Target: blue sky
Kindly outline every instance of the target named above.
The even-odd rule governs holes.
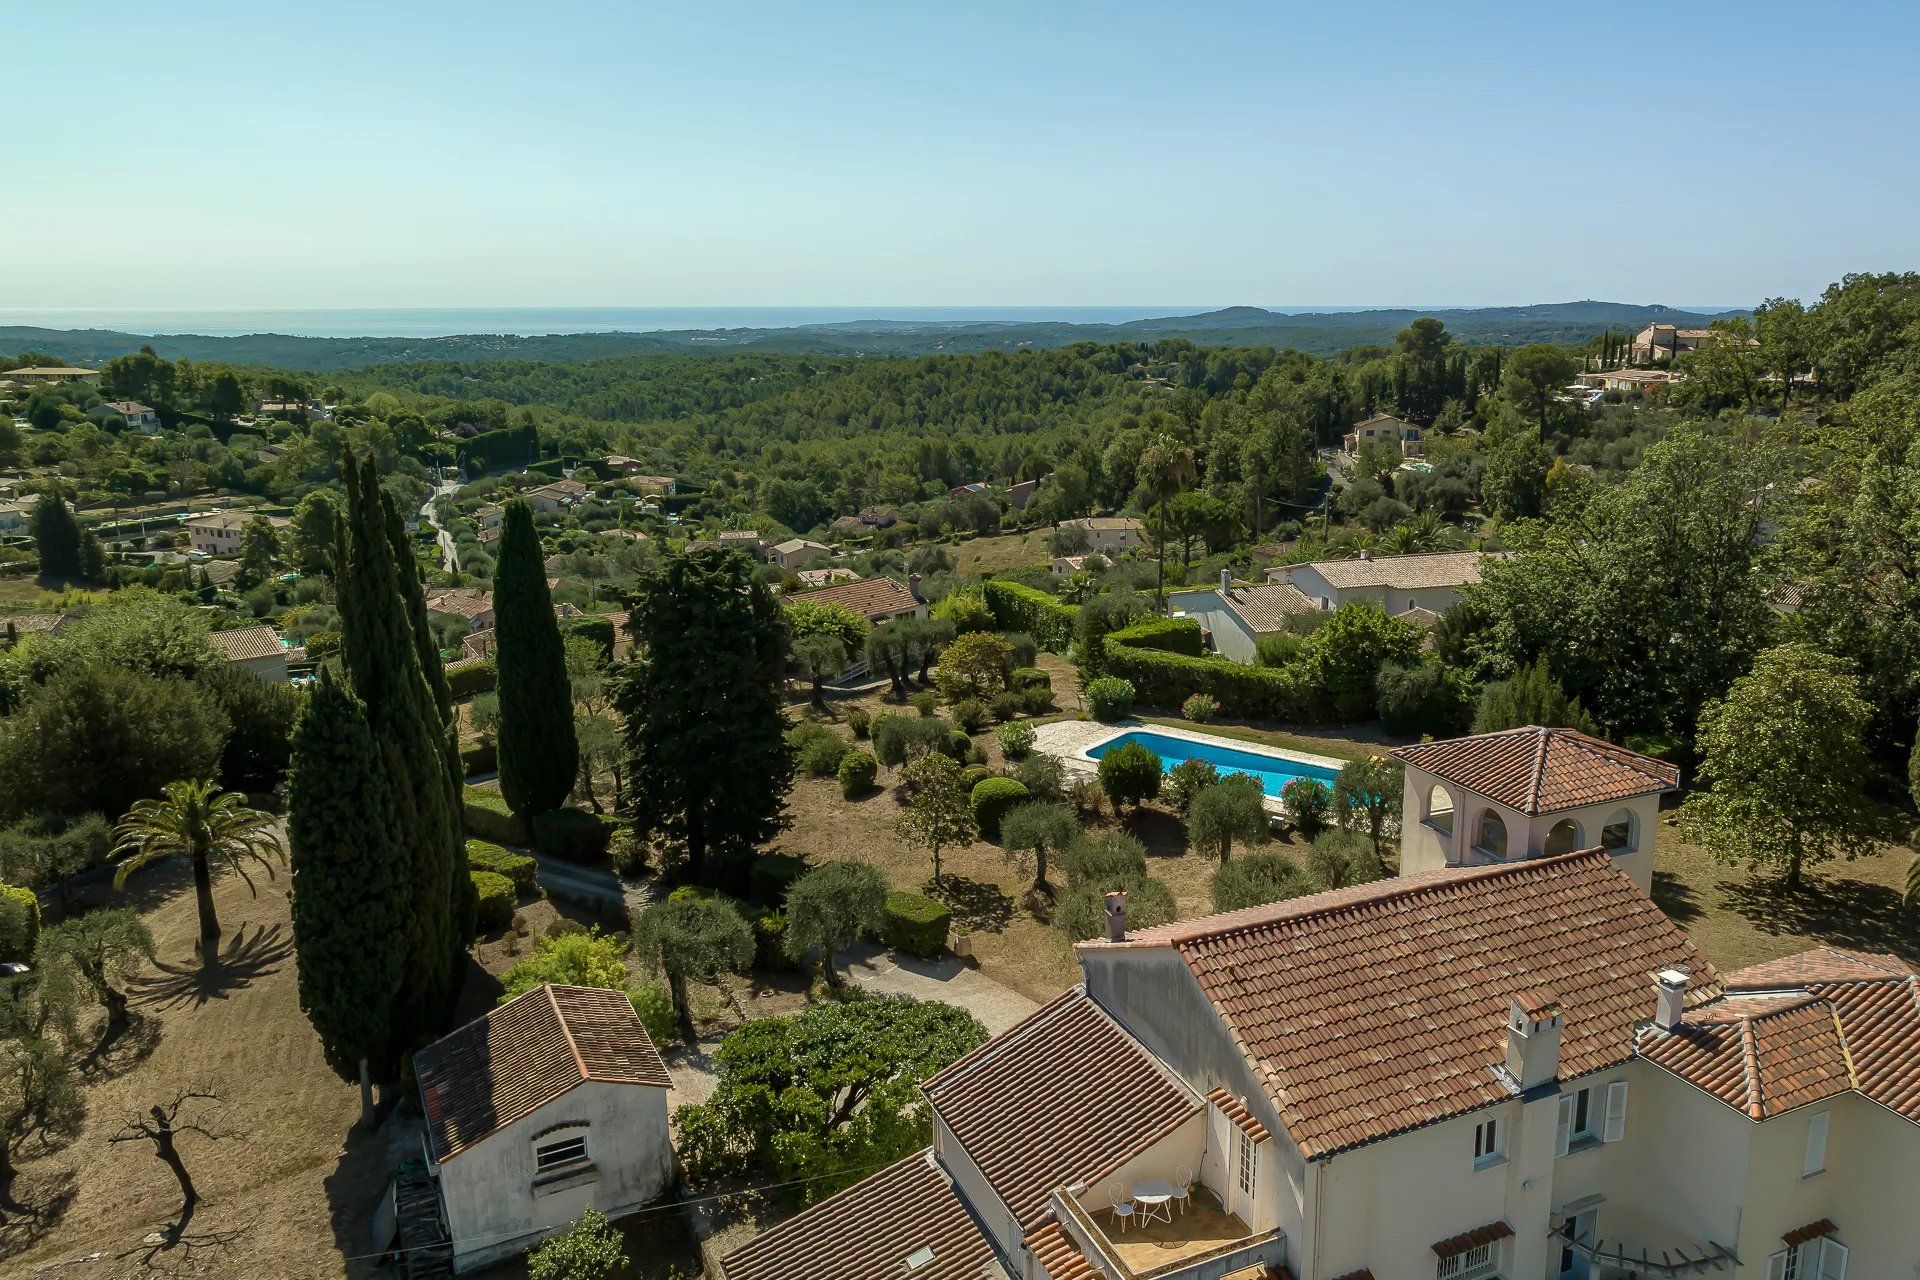
[[[22,10],[10,22],[0,143],[0,308],[529,305],[1502,304],[1590,297],[1681,304],[1749,304],[1770,293],[1810,296],[1843,272],[1920,267],[1920,101],[1913,92],[1920,5],[1656,4],[789,4],[183,3],[91,4]]]

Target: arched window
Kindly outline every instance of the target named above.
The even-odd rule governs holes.
[[[1483,811],[1477,823],[1474,846],[1476,851],[1499,858],[1505,858],[1507,847],[1507,831],[1504,821],[1497,812],[1489,808]]]
[[[1454,805],[1450,795],[1443,786],[1435,785],[1429,791],[1426,804],[1427,820],[1428,824],[1441,833],[1451,837],[1454,827]]]
[[[1563,855],[1582,847],[1582,834],[1579,825],[1571,819],[1563,819],[1549,830],[1543,848],[1543,855],[1549,857]]]
[[[1609,817],[1601,833],[1601,845],[1612,853],[1630,853],[1637,850],[1637,824],[1633,810],[1622,807]]]

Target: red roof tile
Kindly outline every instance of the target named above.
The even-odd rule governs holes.
[[[414,1055],[414,1066],[434,1159],[443,1162],[540,1108],[586,1080],[668,1088],[672,1080],[624,993],[581,987],[546,985],[525,993],[452,1032]]]
[[[1247,1108],[1244,1103],[1223,1088],[1217,1088],[1207,1095],[1208,1101],[1223,1112],[1227,1119],[1256,1144],[1267,1141],[1270,1135],[1265,1127]]]
[[[1531,816],[1671,790],[1678,785],[1678,767],[1566,728],[1529,727],[1396,748],[1390,754],[1403,762]]]
[[[1437,1257],[1443,1259],[1455,1256],[1482,1245],[1514,1237],[1514,1230],[1505,1221],[1498,1221],[1435,1243],[1432,1247]]]
[[[911,1271],[914,1280],[980,1280],[985,1264],[994,1257],[993,1247],[949,1181],[923,1150],[763,1233],[719,1262],[723,1280],[888,1280],[909,1274],[906,1260],[918,1250],[931,1250],[932,1257]]]
[[[1103,1174],[1116,1163],[1200,1110],[1199,1100],[1086,995],[1075,989],[927,1081],[922,1087],[933,1109],[981,1171],[990,1186],[1024,1227],[1038,1223],[1053,1189]]]
[[[1093,1265],[1057,1221],[1050,1221],[1026,1234],[1025,1241],[1028,1249],[1044,1268],[1051,1280],[1104,1280],[1103,1273]]]
[[[1653,974],[1666,968],[1690,968],[1698,997],[1718,995],[1718,976],[1674,925],[1600,850],[1503,866],[1428,872],[1139,932],[1124,943],[1082,943],[1090,948],[1175,947],[1261,1079],[1290,1136],[1310,1159],[1512,1097],[1512,1089],[1491,1068],[1503,1061],[1509,1000],[1518,992],[1550,987],[1566,1017],[1560,1054],[1563,1079],[1601,1070],[1633,1056],[1635,1025],[1653,1014]]]
[[[1915,971],[1895,955],[1858,952],[1829,946],[1825,946],[1749,966],[1727,975],[1724,983],[1729,992],[1804,988],[1809,983],[1840,983],[1856,981],[1881,981],[1909,976]]]
[[[871,621],[914,611],[921,603],[906,586],[892,578],[880,577],[840,583],[787,597],[790,602],[831,603],[843,605]]]

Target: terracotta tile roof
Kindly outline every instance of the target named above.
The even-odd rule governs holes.
[[[1781,1240],[1789,1247],[1796,1247],[1811,1240],[1835,1234],[1839,1228],[1829,1219],[1824,1218],[1783,1233]]]
[[[430,612],[456,615],[471,620],[493,609],[492,592],[480,589],[452,588],[429,592],[424,600],[425,608]]]
[[[1307,565],[1332,587],[1342,590],[1375,587],[1408,590],[1466,585],[1480,582],[1483,553],[1475,551],[1435,552],[1406,555],[1319,561]]]
[[[1262,634],[1285,630],[1291,615],[1321,612],[1316,604],[1291,583],[1269,583],[1261,586],[1232,588],[1219,593],[1225,605],[1255,633]]]
[[[583,987],[544,985],[501,1005],[414,1054],[414,1066],[425,1117],[426,1134],[436,1161],[446,1161],[588,1080],[666,1088],[672,1083],[658,1054],[624,993]]]
[[[1804,952],[1749,966],[1724,976],[1728,992],[1769,990],[1800,989],[1811,983],[1841,983],[1857,981],[1883,981],[1910,976],[1915,971],[1895,955],[1883,953],[1866,953],[1822,945]]]
[[[1079,989],[1070,991],[927,1081],[922,1088],[932,1107],[1016,1219],[1027,1228],[1038,1223],[1053,1189],[1106,1173],[1112,1165],[1199,1111],[1201,1101]]]
[[[792,601],[840,604],[871,620],[889,617],[918,609],[920,603],[905,585],[890,577],[879,577],[840,583],[788,597]]]
[[[1527,727],[1401,747],[1388,753],[1398,760],[1527,814],[1535,815],[1671,790],[1678,785],[1678,766],[1563,728]]]
[[[1141,532],[1144,527],[1142,521],[1129,517],[1085,517],[1058,522],[1061,526],[1078,528],[1091,532],[1121,532],[1126,531]]]
[[[242,511],[220,510],[186,520],[186,528],[197,529],[228,531],[242,530],[252,517],[249,513]]]
[[[1138,932],[1122,943],[1088,942],[1086,948],[1171,947],[1178,951],[1264,1084],[1291,1138],[1310,1159],[1470,1111],[1513,1096],[1493,1067],[1503,1061],[1508,1003],[1520,991],[1550,989],[1567,1015],[1561,1050],[1562,1077],[1578,1077],[1629,1059],[1634,1053],[1634,1027],[1652,1014],[1654,972],[1688,967],[1700,999],[1719,994],[1718,976],[1663,913],[1599,850],[1496,867],[1425,872]]]
[[[71,615],[60,613],[13,613],[0,615],[0,639],[5,639],[10,634],[20,636],[32,634],[50,634],[58,632],[71,620]]]
[[[250,661],[282,655],[284,651],[279,641],[278,633],[270,626],[262,625],[213,632],[210,637],[216,647],[220,649],[228,661]]]
[[[1267,1141],[1270,1135],[1266,1128],[1247,1108],[1244,1103],[1223,1088],[1216,1088],[1207,1095],[1207,1100],[1222,1111],[1226,1118],[1256,1144]]]
[[[906,1260],[918,1250],[931,1250],[932,1257],[911,1271],[914,1280],[977,1280],[1005,1273],[985,1269],[994,1256],[993,1247],[951,1184],[923,1150],[755,1237],[751,1242],[719,1261],[722,1280],[888,1280],[909,1274]]]
[[[1090,1262],[1058,1221],[1050,1221],[1026,1234],[1024,1240],[1029,1251],[1045,1270],[1050,1280],[1104,1280],[1104,1274]]]
[[[1435,1243],[1432,1248],[1437,1257],[1444,1259],[1456,1256],[1476,1247],[1514,1237],[1514,1230],[1503,1221],[1497,1221]]]

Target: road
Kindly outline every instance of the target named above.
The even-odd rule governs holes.
[[[458,572],[457,550],[452,535],[440,524],[435,507],[437,500],[444,496],[449,496],[459,488],[458,480],[442,480],[423,504],[419,514],[421,519],[436,531],[436,540],[442,552],[443,567],[448,573]]]

